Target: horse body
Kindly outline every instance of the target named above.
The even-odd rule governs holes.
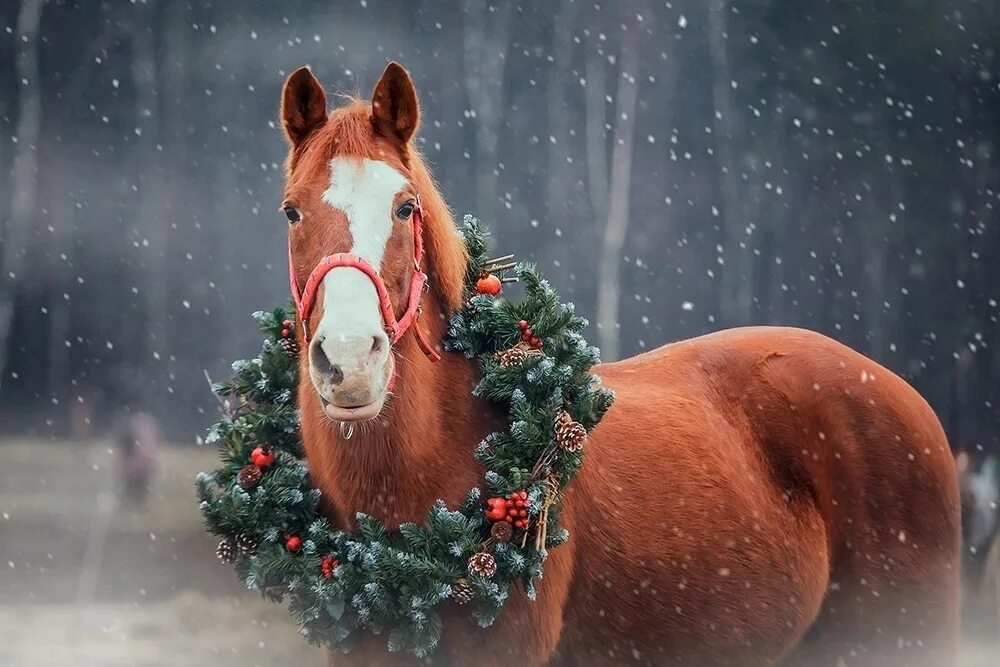
[[[946,664],[957,648],[957,493],[947,443],[932,410],[908,385],[883,367],[819,334],[802,330],[764,327],[731,330],[682,342],[596,370],[617,394],[615,405],[588,441],[587,464],[566,495],[576,565],[564,631],[567,654],[583,652],[618,663],[638,659],[658,664],[771,664],[795,647],[788,663],[807,664]]]
[[[887,369],[821,335],[797,329],[747,327],[674,344],[594,370],[617,395],[615,404],[587,440],[585,466],[564,493],[563,520],[571,540],[550,552],[536,602],[514,591],[494,627],[478,629],[466,608],[443,605],[444,631],[435,661],[485,665],[597,664],[770,665],[953,664],[956,656],[959,512],[953,461],[938,420],[917,393]],[[483,477],[472,451],[481,438],[505,424],[493,406],[470,395],[476,381],[476,363],[454,354],[432,364],[411,334],[393,342],[389,357],[380,342],[351,331],[363,361],[351,372],[340,348],[323,349],[320,333],[301,357],[299,397],[303,439],[314,483],[322,490],[332,522],[350,529],[355,512],[364,511],[392,526],[421,519],[438,497],[455,506]],[[374,108],[359,103],[327,114],[321,87],[305,69],[290,76],[281,113],[292,147],[286,196],[294,199],[296,223],[289,241],[301,284],[322,257],[357,245],[362,224],[318,203],[330,184],[333,157],[387,161],[421,198],[430,290],[419,324],[430,341],[443,339],[447,314],[460,303],[465,257],[449,213],[410,139],[417,123],[416,98],[406,72],[391,64],[376,88]],[[406,290],[412,245],[402,224],[391,228],[381,273],[399,315]],[[346,441],[332,419],[352,413],[355,405],[336,392],[349,371],[377,412]],[[401,664],[410,659],[386,652],[384,638],[368,635],[349,653],[332,655],[331,664]],[[338,323],[317,298],[317,331],[335,335]],[[390,395],[379,387],[390,374],[395,386]],[[393,198],[393,209],[410,196],[409,189]]]

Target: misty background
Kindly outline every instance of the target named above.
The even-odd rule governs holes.
[[[979,462],[1000,450],[1000,221],[1000,4],[993,0],[744,0],[336,1],[0,0],[0,573],[0,665],[178,665],[321,664],[322,654],[302,640],[284,610],[243,592],[229,567],[214,561],[215,542],[203,530],[192,486],[195,473],[218,465],[213,447],[165,447],[197,441],[219,412],[203,373],[222,380],[233,360],[254,355],[261,342],[249,313],[288,302],[285,217],[279,213],[286,146],[277,119],[281,84],[289,72],[308,63],[336,104],[336,93],[368,95],[389,59],[403,63],[417,84],[423,115],[418,142],[457,217],[472,212],[493,228],[495,252],[537,262],[556,287],[593,323],[589,336],[610,360],[725,327],[776,323],[813,328],[858,349],[909,380],[938,412],[952,444]],[[988,530],[980,551],[966,533],[964,667],[996,664],[1000,571],[996,463],[970,486]]]
[[[1000,6],[989,0],[912,0],[892,3],[762,0],[493,3],[484,1],[217,2],[5,0],[0,6],[0,425],[5,432],[57,436],[98,432],[125,412],[147,409],[166,423],[171,438],[191,441],[216,414],[202,370],[223,377],[229,361],[250,354],[260,341],[248,314],[287,300],[284,220],[279,213],[285,144],[276,120],[281,82],[298,65],[309,64],[329,92],[368,94],[389,59],[407,66],[417,85],[423,112],[419,143],[456,214],[473,212],[495,230],[495,249],[538,262],[555,285],[599,328],[591,332],[608,360],[721,328],[753,324],[787,324],[817,329],[861,351],[907,378],[934,405],[956,447],[997,451],[1000,362],[998,229],[1000,112]]]

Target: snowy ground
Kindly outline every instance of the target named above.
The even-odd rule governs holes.
[[[302,640],[283,609],[241,589],[231,568],[214,559],[215,542],[201,529],[192,483],[196,472],[214,467],[215,453],[208,449],[170,448],[164,454],[146,513],[121,512],[115,498],[112,454],[101,444],[22,442],[0,444],[0,652],[0,665],[13,667],[112,666],[162,667],[206,665],[217,667],[289,664],[322,666],[323,653]]]
[[[89,443],[0,442],[0,581],[0,665],[7,667],[169,667],[180,666],[245,667],[290,664],[306,667],[323,665],[322,652],[304,643],[282,609],[240,588],[231,569],[214,560],[215,542],[202,531],[191,481],[196,472],[214,467],[215,453],[209,449],[171,448],[165,451],[147,511],[138,514],[119,510],[115,499],[112,456],[105,445]],[[968,643],[963,667],[996,666],[1000,647]]]

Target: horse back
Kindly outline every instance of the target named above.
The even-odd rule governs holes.
[[[751,457],[762,456],[771,481],[784,493],[807,493],[826,519],[831,545],[848,530],[836,517],[850,514],[854,523],[911,525],[919,532],[901,538],[923,539],[923,548],[951,553],[960,531],[958,490],[954,462],[940,422],[926,401],[900,377],[870,359],[821,334],[801,329],[776,327],[747,327],[727,330],[662,347],[646,354],[598,367],[597,373],[619,394],[636,395],[659,420],[686,423],[684,430],[701,431],[702,441],[686,443],[704,450],[706,456],[732,445],[710,441],[723,424],[743,435],[738,444]],[[673,443],[666,440],[647,444],[665,448],[664,456],[670,457]],[[689,423],[698,414],[702,423]]]

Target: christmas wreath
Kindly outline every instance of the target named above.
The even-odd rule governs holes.
[[[208,531],[221,537],[217,557],[234,565],[245,585],[276,601],[286,600],[306,639],[334,649],[347,649],[363,630],[386,635],[389,651],[405,650],[423,658],[435,648],[442,630],[436,607],[449,599],[459,604],[471,603],[480,626],[488,627],[498,615],[517,580],[531,600],[548,550],[569,538],[559,523],[561,493],[582,465],[586,437],[612,403],[613,395],[589,372],[599,353],[580,335],[587,322],[575,314],[572,304],[563,304],[533,266],[511,262],[511,256],[488,260],[485,233],[475,218],[466,215],[462,227],[469,258],[467,280],[469,299],[451,318],[445,347],[479,360],[481,379],[473,393],[508,409],[508,430],[491,434],[475,447],[474,456],[485,467],[484,490],[472,488],[460,508],[450,509],[440,500],[430,509],[424,524],[407,523],[392,533],[371,516],[357,514],[355,531],[336,530],[319,511],[320,491],[312,486],[301,446],[295,397],[298,372],[293,324],[284,308],[253,315],[265,337],[259,356],[233,363],[234,377],[212,387],[225,408],[225,417],[210,429],[207,441],[219,445],[222,467],[196,477],[201,509]],[[524,287],[524,298],[516,302],[498,296],[503,283],[517,279]]]

